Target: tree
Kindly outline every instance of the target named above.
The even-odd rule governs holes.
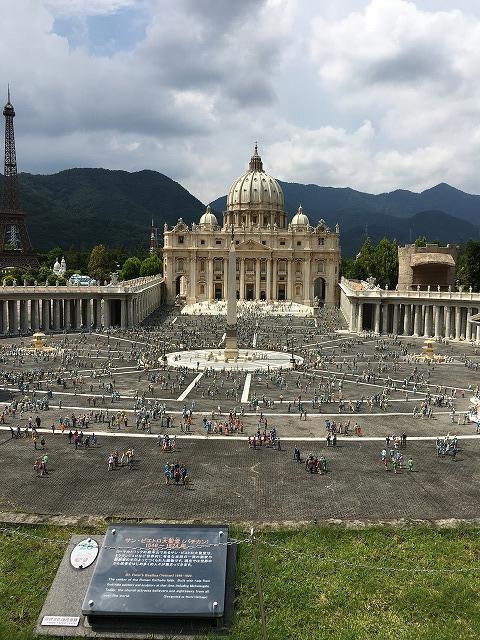
[[[419,236],[415,241],[415,243],[414,243],[416,247],[425,247],[427,243],[427,239],[426,236]]]
[[[480,241],[469,240],[464,251],[458,262],[457,269],[457,277],[460,284],[467,288],[471,286],[474,291],[480,291]]]
[[[141,264],[140,273],[141,276],[150,276],[162,273],[163,266],[161,258],[157,255],[153,254],[145,259]]]
[[[109,255],[106,247],[102,244],[94,246],[91,252],[88,263],[88,274],[100,283],[104,281],[109,276]]]
[[[121,270],[120,275],[121,280],[130,280],[139,277],[142,263],[138,257],[131,257],[126,259]]]
[[[378,283],[384,288],[387,284],[389,288],[394,288],[398,281],[398,246],[396,240],[390,241],[386,238],[383,238],[379,243],[375,249],[375,266],[374,273]]]

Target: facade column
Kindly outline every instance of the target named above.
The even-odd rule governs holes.
[[[193,304],[197,302],[197,267],[196,256],[192,255],[190,258],[190,279],[188,295],[189,297],[189,304]],[[138,307],[137,310],[138,313]]]
[[[39,299],[31,299],[31,328],[33,332],[37,332],[39,329],[39,320],[40,316],[39,307]]]
[[[418,304],[417,303],[414,307],[415,318],[414,319],[414,331],[413,335],[416,337],[420,337],[422,334],[422,305]]]
[[[42,302],[42,327],[44,331],[48,331],[50,327],[50,300],[43,299]]]
[[[404,312],[403,331],[403,335],[411,335],[411,305],[409,304],[405,304],[404,307]]]
[[[435,321],[434,334],[435,338],[439,338],[442,337],[441,311],[441,307],[439,305],[435,305],[434,310],[434,323]]]
[[[68,332],[71,328],[71,303],[70,299],[65,299],[64,302],[64,330]]]
[[[275,301],[279,300],[278,299],[278,286],[277,282],[278,274],[278,260],[277,258],[273,258],[273,262],[272,266],[273,270],[272,279],[272,299]]]
[[[363,304],[360,300],[358,303],[357,325],[357,333],[361,333],[363,329]]]
[[[228,261],[224,258],[222,262],[223,284],[223,292],[222,290],[223,295],[222,296],[223,300],[227,300],[228,296]],[[236,291],[236,284],[235,286],[235,293]],[[235,269],[235,273],[236,275],[236,271]]]
[[[308,259],[303,261],[304,275],[303,285],[304,293],[304,304],[308,306],[312,306],[311,285],[311,257],[308,255]]]
[[[20,330],[22,334],[28,333],[29,328],[28,305],[28,300],[20,300]]]
[[[58,299],[54,299],[53,302],[53,327],[56,331],[60,330],[60,300]]]
[[[392,331],[395,336],[399,333],[399,313],[400,307],[398,303],[394,303],[393,308],[393,324]]]
[[[207,296],[209,301],[212,301],[214,296],[213,293],[213,260],[212,258],[208,258],[207,263]]]
[[[468,308],[467,311],[467,317],[466,328],[465,337],[467,341],[471,340],[472,332],[472,325],[469,321],[472,315],[472,308]]]
[[[240,297],[239,295],[240,300],[245,300],[245,258],[240,258]]]
[[[255,298],[256,300],[260,300],[260,296],[261,276],[260,271],[261,269],[260,258],[256,258],[255,265]]]
[[[448,340],[451,336],[451,313],[452,309],[450,306],[446,306],[445,308],[444,306],[444,318],[445,332],[445,336]]]
[[[268,257],[267,262],[266,287],[266,299],[267,301],[271,301],[272,297],[272,259]]]
[[[462,318],[461,313],[461,307],[457,306],[455,309],[455,339],[459,341],[461,334],[461,322]]]
[[[293,264],[291,258],[288,258],[287,263],[287,299],[290,303],[293,299],[292,290],[292,268]]]
[[[376,334],[380,334],[380,321],[381,303],[375,303],[375,307],[374,326],[374,331]]]
[[[476,342],[480,342],[480,325],[477,325],[476,328]]]

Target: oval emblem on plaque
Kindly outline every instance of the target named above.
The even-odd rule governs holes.
[[[79,542],[72,551],[70,557],[70,561],[72,566],[77,569],[83,569],[89,567],[95,560],[98,554],[99,548],[97,542],[90,538],[88,538]]]

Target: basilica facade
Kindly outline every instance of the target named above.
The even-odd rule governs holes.
[[[236,287],[238,300],[291,301],[311,306],[315,303],[331,305],[337,303],[340,261],[339,228],[331,231],[322,219],[314,227],[300,205],[290,222],[285,210],[283,192],[277,181],[264,171],[256,145],[247,171],[234,181],[229,191],[221,225],[209,206],[198,222],[190,227],[180,219],[171,230],[165,224],[163,256],[167,301],[171,303],[179,296],[186,299],[187,305],[199,302],[226,299],[228,282],[228,252],[233,232],[236,248]]]

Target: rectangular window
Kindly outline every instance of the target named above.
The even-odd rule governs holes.
[[[184,242],[184,236],[178,236],[178,244],[183,244]]]
[[[205,245],[205,240],[201,240],[200,243],[201,245]]]
[[[297,243],[297,246],[301,246],[302,242],[301,244],[301,241],[297,241],[296,245]]]
[[[222,243],[222,241],[217,239],[216,241],[216,245],[221,245]]]
[[[285,241],[284,239],[280,239],[279,245],[280,244],[281,246],[285,246]]]
[[[323,246],[324,244],[324,238],[318,238],[318,244],[319,246]]]

